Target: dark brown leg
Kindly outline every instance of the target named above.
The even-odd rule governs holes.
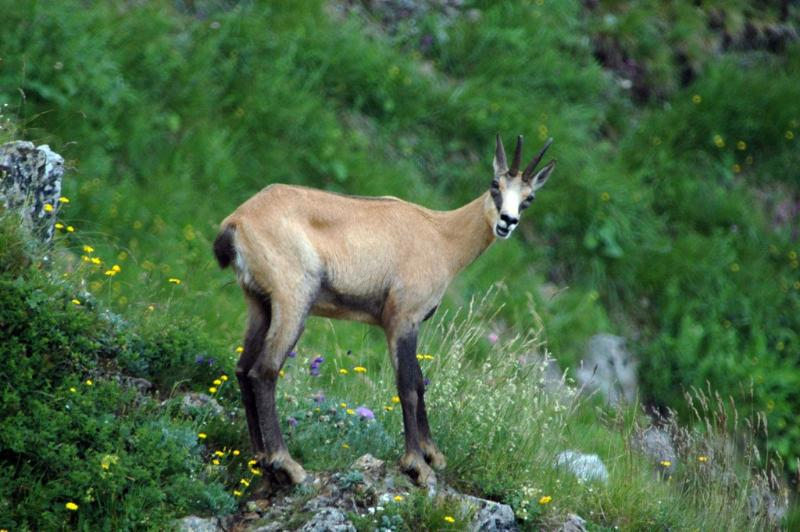
[[[293,484],[299,484],[305,480],[306,474],[302,467],[291,458],[281,433],[275,399],[276,386],[280,370],[288,353],[296,343],[302,331],[304,316],[288,316],[285,311],[283,315],[273,308],[272,317],[281,316],[280,320],[272,320],[261,356],[250,369],[247,375],[254,389],[258,415],[259,427],[265,451],[264,464],[274,472],[281,471],[287,475]]]
[[[240,389],[246,417],[253,452],[260,455],[265,451],[258,418],[255,393],[252,384],[246,376],[255,362],[263,351],[265,338],[270,324],[271,311],[269,301],[255,295],[247,295],[249,308],[248,325],[245,337],[244,348],[236,367],[236,374]]]
[[[405,453],[401,460],[401,467],[415,477],[417,482],[423,485],[435,481],[435,476],[425,460],[420,441],[420,429],[418,419],[418,415],[423,386],[423,376],[416,358],[417,338],[417,329],[415,327],[398,335],[394,343],[397,371],[397,386],[403,412],[403,417],[405,437]],[[427,431],[427,418],[424,426]]]
[[[423,389],[419,392],[417,408],[417,422],[420,440],[420,445],[426,461],[429,464],[436,469],[441,469],[445,467],[446,463],[445,457],[439,450],[432,439],[426,412],[424,397],[424,385]]]

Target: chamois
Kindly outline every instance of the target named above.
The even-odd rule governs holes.
[[[519,172],[523,138],[520,134],[510,169],[499,133],[493,162],[494,174],[489,190],[471,202],[453,211],[435,211],[392,197],[354,197],[298,186],[272,184],[247,200],[222,222],[213,250],[222,269],[232,264],[248,306],[248,321],[243,350],[236,369],[252,446],[264,467],[283,472],[295,485],[307,479],[304,469],[292,459],[282,438],[275,402],[276,383],[284,361],[302,333],[308,314],[380,325],[387,339],[403,414],[405,450],[400,467],[421,484],[435,481],[432,468],[444,468],[445,458],[432,439],[425,408],[423,378],[416,356],[419,325],[434,313],[453,277],[478,257],[498,237],[506,240],[518,224],[520,213],[528,207],[553,170],[555,159],[536,173],[536,167],[553,139],[549,139],[523,172]]]

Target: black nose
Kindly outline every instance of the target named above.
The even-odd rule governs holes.
[[[506,224],[510,225],[514,225],[518,223],[520,219],[513,217],[512,217],[506,214],[500,214],[500,219],[507,223]]]

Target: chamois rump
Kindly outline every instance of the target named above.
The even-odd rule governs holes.
[[[295,484],[305,481],[307,472],[290,456],[281,434],[275,400],[276,383],[284,361],[302,333],[307,315],[358,321],[380,326],[385,330],[402,408],[406,448],[400,467],[420,484],[436,481],[432,468],[444,468],[445,458],[432,439],[425,408],[423,378],[416,356],[419,325],[434,313],[453,277],[478,257],[496,238],[507,239],[518,224],[521,212],[528,207],[555,167],[555,159],[536,172],[536,167],[553,139],[549,139],[523,172],[519,172],[523,137],[519,136],[510,169],[499,133],[493,161],[494,173],[489,190],[462,207],[449,211],[435,211],[392,197],[354,197],[298,186],[272,184],[247,200],[222,222],[213,250],[222,269],[232,265],[248,306],[248,319],[243,351],[236,368],[252,446],[262,465],[273,473],[282,472]]]

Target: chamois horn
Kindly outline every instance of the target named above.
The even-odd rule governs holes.
[[[533,175],[534,170],[541,160],[544,154],[552,143],[554,138],[549,137],[535,158],[529,164],[524,171],[522,176],[524,181],[530,181]]]

